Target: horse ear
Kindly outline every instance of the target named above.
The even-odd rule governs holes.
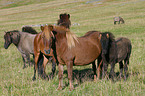
[[[102,34],[99,34],[99,38],[101,41]]]
[[[40,28],[42,32],[44,29],[44,27],[42,26]]]
[[[106,34],[107,38],[109,38],[109,34]]]
[[[68,14],[68,18],[70,18],[70,14]]]
[[[60,14],[59,18],[60,16],[60,19],[62,19],[62,15],[64,14]]]

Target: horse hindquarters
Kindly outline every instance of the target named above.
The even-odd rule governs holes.
[[[132,47],[130,42],[128,46],[128,51],[126,59],[124,61],[124,78],[126,81],[127,75],[126,77],[128,69],[129,60],[131,53],[131,51]]]

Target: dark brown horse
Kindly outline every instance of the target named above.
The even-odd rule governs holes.
[[[60,26],[54,26],[50,25],[48,26],[44,26],[44,28],[43,32],[44,32],[48,40],[49,41],[53,42],[50,44],[52,49],[53,49],[55,58],[58,60],[59,64],[58,66],[59,70],[59,85],[58,89],[61,90],[63,85],[62,86],[63,74],[63,65],[66,65],[67,67],[68,77],[70,86],[70,90],[74,89],[73,88],[72,81],[72,70],[73,66],[78,65],[85,65],[93,63],[92,64],[92,65],[94,73],[94,80],[96,80],[96,69],[95,60],[100,56],[101,50],[101,44],[99,38],[99,33],[101,33],[97,31],[93,31],[87,32],[89,33],[84,36],[80,37],[78,37],[68,29]],[[99,59],[98,61],[100,61]]]
[[[45,67],[49,59],[50,61],[51,59],[52,65],[52,73],[51,78],[52,78],[55,72],[56,66],[56,64],[53,57],[53,53],[52,52],[54,51],[47,50],[50,48],[49,41],[46,39],[45,34],[44,32],[41,32],[39,34],[38,33],[34,39],[34,52],[35,60],[34,73],[33,80],[37,79],[36,78],[36,71],[38,67],[38,75],[45,79],[46,78],[47,78],[45,71]],[[42,31],[44,30],[42,26],[41,29]]]
[[[60,18],[57,22],[57,25],[62,26],[64,26],[66,28],[70,28],[71,24],[70,18],[70,14],[64,13],[65,14],[60,14],[59,17]]]
[[[107,68],[108,64],[111,64],[111,68],[110,73],[113,80],[114,74],[115,76],[114,70],[115,64],[118,63],[120,64],[120,79],[122,76],[123,68],[124,66],[124,74],[125,74],[124,78],[126,81],[126,77],[127,69],[128,69],[127,64],[129,64],[129,60],[131,52],[132,47],[131,42],[130,40],[124,37],[121,37],[115,40],[114,35],[112,33],[108,32],[103,32],[105,33],[100,33],[100,39],[101,37],[100,41],[102,46],[102,55],[104,71],[103,75],[105,74],[106,76]],[[123,62],[124,60],[124,64],[123,66]]]

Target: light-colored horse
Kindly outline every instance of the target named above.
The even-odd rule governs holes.
[[[25,32],[21,32],[17,30],[12,30],[14,31],[9,31],[5,33],[4,38],[5,39],[4,48],[7,49],[10,45],[11,44],[13,43],[17,48],[21,54],[23,59],[24,65],[23,70],[26,66],[26,62],[28,62],[29,66],[31,64],[30,59],[30,54],[31,54],[33,55],[33,59],[34,59],[34,39],[36,35],[37,34],[32,34]]]

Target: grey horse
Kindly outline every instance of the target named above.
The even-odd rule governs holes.
[[[34,48],[33,50],[34,44],[34,39],[36,35],[37,34],[26,33],[28,32],[23,32],[16,30],[11,31],[5,32],[4,39],[5,39],[4,48],[7,49],[10,45],[11,44],[13,43],[17,48],[21,54],[23,59],[24,64],[23,69],[26,68],[26,65],[27,61],[30,67],[31,62],[30,58],[30,54],[32,54],[33,56],[33,62],[34,64]],[[30,33],[30,30],[29,31]]]

